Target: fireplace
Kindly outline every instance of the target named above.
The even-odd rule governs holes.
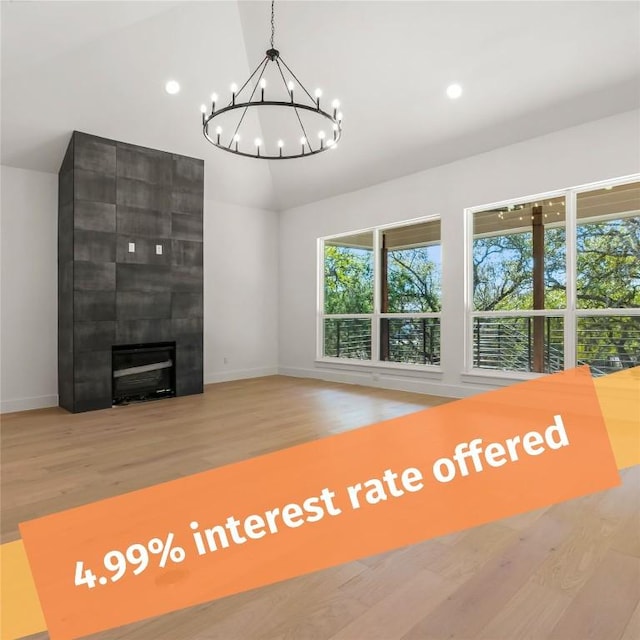
[[[109,408],[115,403],[158,398],[168,395],[183,396],[203,392],[203,211],[204,161],[75,132],[72,137],[59,173],[58,254],[58,392],[60,406],[74,413]],[[158,353],[158,349],[172,346],[172,352]],[[122,371],[139,367],[145,370]]]
[[[119,405],[176,396],[175,373],[175,342],[139,344],[118,346],[112,347],[112,385],[113,405]]]

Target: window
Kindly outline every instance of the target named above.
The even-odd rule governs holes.
[[[374,307],[374,279],[373,232],[370,231],[325,241],[324,246],[324,355],[330,357],[370,360],[372,355],[371,343],[372,331],[371,319]]]
[[[631,183],[578,193],[576,208],[577,213],[576,256],[577,271],[576,282],[577,301],[576,344],[578,363],[588,363],[596,375],[640,365],[640,254],[640,183]]]
[[[440,365],[441,262],[440,221],[432,218],[409,224],[395,225],[321,240],[322,270],[322,302],[319,315],[320,357],[359,360],[375,363],[394,363],[398,365]]]
[[[380,360],[391,362],[440,365],[441,262],[440,220],[433,220],[417,224],[381,231],[381,252],[380,269],[381,273],[380,318]]]
[[[478,212],[473,217],[473,333],[474,337],[473,366],[477,368],[522,371],[552,372],[562,369],[564,361],[563,317],[554,315],[554,311],[566,307],[566,252],[565,197],[561,196],[538,201],[521,203]]]
[[[640,364],[640,183],[610,184],[606,187],[577,189],[485,209],[470,211],[471,223],[469,315],[470,348],[469,359],[472,369],[550,373],[579,364],[590,364],[595,375]]]

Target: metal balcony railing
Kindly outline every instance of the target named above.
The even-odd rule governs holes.
[[[475,368],[529,372],[533,370],[533,353],[534,349],[533,330],[534,317],[502,318],[479,318],[474,318],[474,341],[473,364]],[[594,318],[580,318],[577,331],[577,365],[588,364],[594,376],[604,375],[625,368],[640,365],[640,316],[636,319],[622,317],[625,325],[617,328],[617,341],[622,348],[623,356],[617,355],[617,349],[601,327],[589,328],[588,323]],[[544,335],[544,372],[553,373],[564,369],[564,323],[562,317],[546,317]],[[616,321],[615,317],[607,318],[608,327]]]
[[[380,347],[381,360],[402,363],[410,363],[440,365],[440,318],[381,318]],[[371,321],[367,319],[345,318],[324,318],[324,355],[331,357],[363,359],[371,359]]]
[[[595,376],[604,375],[621,369],[640,365],[640,316],[603,317],[579,317],[576,336],[578,360],[577,365],[588,364]],[[534,343],[533,317],[476,317],[473,326],[473,364],[474,368],[528,372],[533,371]],[[389,362],[440,365],[441,324],[439,318],[387,318],[380,318],[380,359]],[[324,355],[331,357],[370,360],[372,356],[371,318],[324,318]],[[552,373],[564,370],[564,317],[544,317],[544,373]]]
[[[324,355],[330,357],[346,358],[367,360],[371,358],[371,320],[358,318],[326,318],[324,322]]]
[[[533,339],[533,317],[487,318],[476,317],[474,321],[474,349],[473,366],[477,368],[529,372],[533,371],[534,344]],[[544,334],[544,372],[551,373],[564,369],[564,334],[562,317],[546,317],[545,321]]]
[[[440,365],[440,318],[381,318],[381,359],[392,362],[436,365]]]
[[[603,375],[631,367],[640,366],[640,316],[585,316],[578,318],[576,336],[577,346],[578,364],[589,364],[594,375]]]

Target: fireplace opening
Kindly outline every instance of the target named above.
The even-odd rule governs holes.
[[[139,344],[112,347],[112,393],[114,406],[175,396],[175,342],[165,343]]]

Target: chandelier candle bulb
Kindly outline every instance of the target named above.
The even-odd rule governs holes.
[[[316,89],[315,91],[316,103],[317,109],[320,109],[320,99],[322,95],[322,90],[320,89]]]
[[[215,106],[218,99],[218,97],[216,93],[213,93],[211,96],[212,108],[212,114],[215,110]]]
[[[240,138],[239,134],[235,134],[233,138],[233,140],[235,143],[235,150],[238,151],[238,145]]]
[[[283,140],[278,140],[277,144],[279,149],[279,156],[282,157],[282,151],[284,144]]]
[[[232,83],[230,87],[230,89],[232,93],[232,104],[235,105],[236,94],[238,89],[238,87],[236,83]]]

